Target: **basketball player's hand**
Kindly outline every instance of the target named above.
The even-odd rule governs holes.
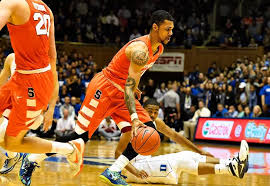
[[[45,112],[44,116],[43,131],[46,132],[48,131],[52,124],[53,117],[54,111],[51,109],[49,109]]]
[[[132,141],[133,137],[137,136],[137,130],[141,127],[147,127],[138,119],[134,119],[132,122],[132,131],[131,136],[132,134],[131,139]]]
[[[135,176],[142,179],[146,179],[148,176],[148,174],[143,170],[141,170],[135,173],[137,174]]]

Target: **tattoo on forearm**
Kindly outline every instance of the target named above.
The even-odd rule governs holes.
[[[141,50],[137,50],[133,52],[132,51],[131,57],[131,61],[136,64],[140,66],[143,66],[148,62],[149,58],[148,52],[146,52]]]
[[[134,93],[133,91],[136,85],[136,83],[135,79],[134,79],[130,77],[128,77],[127,81],[126,79],[125,90],[125,102],[127,107],[130,114],[132,114],[136,112],[135,100]]]

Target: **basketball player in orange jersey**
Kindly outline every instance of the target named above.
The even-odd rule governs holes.
[[[151,19],[152,24],[150,34],[135,39],[126,44],[114,57],[107,68],[103,69],[103,71],[97,74],[91,81],[88,86],[85,99],[78,114],[78,120],[75,128],[75,132],[69,136],[70,138],[79,137],[88,131],[88,137],[90,138],[101,122],[106,116],[111,116],[118,126],[122,133],[127,133],[128,141],[132,140],[132,135],[136,135],[136,131],[140,126],[144,126],[144,123],[155,128],[154,124],[148,114],[135,98],[135,92],[139,98],[141,93],[138,89],[138,85],[141,77],[146,70],[150,68],[163,52],[163,44],[167,44],[170,40],[174,26],[173,17],[167,12],[163,10],[158,10],[153,13]],[[120,173],[129,162],[138,155],[129,143],[122,155],[118,158],[112,166],[104,171],[100,177],[104,181],[107,183],[117,185],[128,185],[122,177]],[[40,155],[40,157],[32,157],[31,159],[41,160],[44,159],[45,155]]]
[[[53,14],[46,4],[39,0],[2,0],[0,3],[0,30],[7,24],[10,35],[12,47],[14,51],[17,66],[16,71],[12,78],[4,85],[0,89],[0,113],[3,113],[7,108],[11,109],[8,125],[6,131],[4,148],[10,151],[32,153],[44,153],[53,152],[67,155],[68,160],[72,166],[75,174],[79,173],[81,167],[84,148],[83,140],[79,139],[68,143],[53,142],[39,138],[31,137],[24,137],[29,129],[35,129],[40,125],[44,117],[44,130],[48,130],[52,122],[54,108],[58,94],[59,87],[57,78],[56,67],[56,54],[54,34],[54,27]],[[25,185],[30,185],[27,176],[27,172],[20,171],[21,179]],[[43,118],[42,111],[46,111]]]
[[[3,69],[2,70],[0,74],[0,87],[6,83],[9,79],[15,72],[16,67],[15,60],[15,55],[14,53],[10,53],[5,60]],[[4,174],[9,172],[14,168],[17,163],[21,161],[23,157],[23,153],[19,153],[7,151],[2,151],[6,156],[7,158],[4,163],[3,167],[0,170],[0,174]],[[6,119],[8,116],[10,112],[9,108],[8,110],[7,108],[0,118],[0,143],[4,143],[4,139],[5,133],[8,123],[8,119]]]
[[[133,40],[126,44],[113,58],[109,65],[100,73],[95,76],[89,84],[87,90],[86,97],[79,112],[78,119],[75,130],[78,134],[82,134],[87,130],[90,138],[101,122],[106,116],[111,116],[112,118],[117,124],[120,130],[124,133],[128,132],[131,141],[132,136],[136,135],[136,130],[145,123],[149,123],[150,126],[154,127],[151,119],[148,114],[143,108],[135,97],[135,92],[138,96],[140,93],[138,87],[141,77],[145,71],[149,69],[163,52],[163,44],[167,44],[170,40],[174,26],[173,17],[167,12],[163,10],[156,10],[151,17],[151,30],[149,35],[146,35]],[[137,154],[129,143],[126,149],[123,153],[115,162],[112,166],[104,171],[100,177],[104,181],[109,184],[120,185],[128,185],[121,176],[120,172]]]

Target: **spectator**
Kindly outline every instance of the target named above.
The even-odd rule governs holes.
[[[120,137],[121,132],[120,132],[115,123],[111,118],[112,117],[106,117],[100,124],[98,130],[99,134],[103,136],[106,140],[118,140]]]
[[[192,105],[198,106],[197,105],[197,98],[195,96],[191,95],[191,88],[189,87],[187,87],[185,91],[185,93],[181,99],[181,108],[182,108],[184,113],[188,112],[190,109]]]
[[[58,120],[57,123],[56,130],[55,132],[57,136],[65,136],[70,132],[72,132],[75,128],[75,122],[74,118],[70,117],[69,110],[67,109],[63,109],[63,117]]]
[[[62,105],[60,102],[59,98],[60,100],[59,96],[58,99],[57,99],[54,111],[54,115],[53,116],[54,120],[59,120],[57,119],[61,118],[60,109]]]
[[[267,80],[267,85],[263,86],[263,87],[260,92],[262,106],[266,105],[270,105],[270,77],[268,77]]]
[[[204,103],[205,102],[201,100],[198,102],[199,108],[195,113],[193,117],[193,118],[188,121],[184,122],[184,133],[186,138],[190,138],[191,140],[192,142],[194,138],[194,133],[198,118],[201,117],[210,117],[211,115],[211,113],[209,109],[205,107]],[[189,133],[190,131],[190,135]]]
[[[112,10],[111,10],[109,14],[109,15],[106,16],[106,23],[113,26],[119,26],[119,20],[117,16],[116,18],[116,16]]]
[[[179,96],[176,91],[177,91],[178,88],[176,83],[173,83],[171,89],[161,98],[157,101],[159,102],[163,101],[165,109],[165,122],[171,127],[176,128],[174,127],[178,128],[178,126],[172,126],[172,120],[171,120],[174,115],[176,115],[176,117],[179,121],[180,117],[180,100]]]
[[[224,105],[222,103],[218,103],[217,108],[217,112],[212,116],[214,117],[225,118],[226,114],[228,111],[225,107],[224,109]]]
[[[233,90],[233,88],[230,84],[227,89],[227,91],[225,97],[225,108],[227,108],[231,105],[235,105],[235,96]]]
[[[62,103],[63,101],[64,103],[65,97],[68,97],[69,96],[67,90],[67,86],[66,85],[62,85],[64,86],[60,87],[60,96],[59,94]]]
[[[230,105],[229,108],[228,112],[226,113],[226,117],[231,118],[237,118],[238,114],[238,112],[236,110],[234,105]]]
[[[251,118],[252,116],[252,114],[249,107],[247,105],[244,109],[244,117],[247,118]]]
[[[262,113],[262,111],[259,105],[255,105],[253,109],[252,117],[255,118],[261,117]]]
[[[71,105],[74,107],[75,113],[76,118],[78,115],[78,113],[81,107],[80,100],[80,99],[81,98],[71,97]]]
[[[145,94],[145,96],[150,97],[148,98],[153,98],[155,90],[154,80],[150,79],[148,81],[148,85],[146,85],[144,90]]]
[[[242,104],[239,104],[237,108],[238,108],[238,113],[237,117],[240,118],[244,117],[244,112]]]
[[[205,87],[203,83],[201,83],[197,89],[198,91],[197,98],[203,100],[207,99],[206,98],[206,94]]]
[[[256,90],[254,85],[252,85],[250,86],[249,99],[249,107],[252,108],[256,105],[257,105],[257,97]]]
[[[182,119],[183,121],[187,121],[193,118],[194,115],[196,111],[196,106],[195,105],[191,105],[190,110],[186,112],[184,112],[186,113],[182,115]]]
[[[254,38],[252,38],[251,37],[250,42],[248,46],[250,48],[257,48],[258,46],[258,44],[256,43]]]
[[[67,82],[68,82],[67,84],[67,88],[70,95],[71,97],[75,96],[73,97],[80,97],[82,93],[83,87],[81,85],[81,79],[79,79],[77,75],[74,75],[70,77]]]
[[[65,102],[60,108],[60,114],[62,119],[64,116],[64,109],[67,109],[69,112],[69,117],[73,118],[74,120],[75,116],[75,111],[74,107],[70,104],[70,97],[66,96],[65,98]]]
[[[160,88],[157,88],[154,93],[153,97],[157,99],[157,100],[164,96],[167,91],[167,89],[165,83],[164,82],[160,84]]]
[[[266,105],[263,106],[263,112],[260,117],[269,118],[270,116],[270,109],[269,105],[264,104]]]
[[[226,95],[222,88],[222,86],[219,86],[218,88],[218,92],[215,97],[216,101],[216,102],[220,103],[224,105],[225,101],[225,97]]]
[[[241,104],[246,105],[248,102],[248,97],[245,90],[246,84],[245,82],[241,82],[239,86],[239,93],[237,97]]]
[[[164,120],[164,113],[162,109],[160,108],[159,107],[158,118],[159,118],[163,120]]]

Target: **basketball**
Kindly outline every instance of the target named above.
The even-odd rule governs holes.
[[[144,128],[142,127],[137,130],[137,136],[134,137],[132,141],[132,146],[136,152],[142,155],[151,155],[157,151],[160,145],[160,137],[158,133],[155,129],[151,127],[148,127]]]

